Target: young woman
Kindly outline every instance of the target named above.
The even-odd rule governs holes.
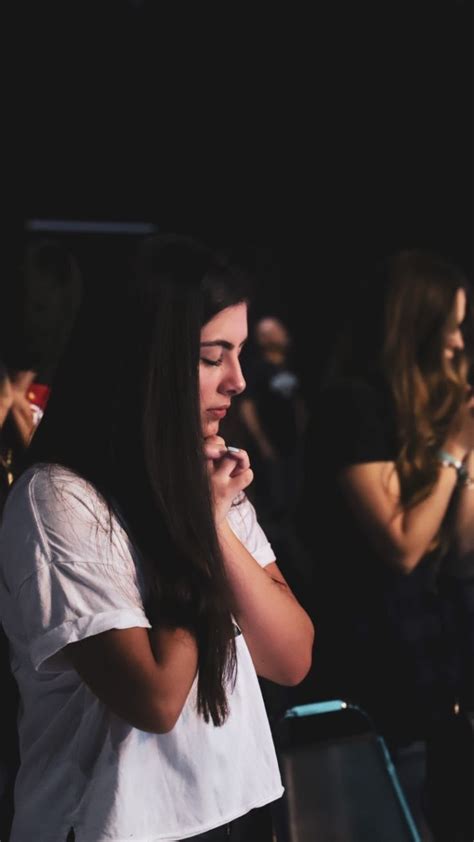
[[[306,453],[306,487],[298,518],[314,557],[316,606],[319,632],[315,666],[318,694],[348,698],[364,706],[393,747],[434,734],[446,716],[468,702],[466,690],[474,668],[460,620],[473,628],[465,598],[473,583],[474,517],[474,405],[468,380],[472,333],[467,280],[460,270],[433,254],[409,250],[386,261],[351,311],[351,318],[335,348],[328,377],[309,428]],[[318,529],[314,529],[311,495],[315,476],[324,492],[320,497]]]
[[[280,797],[283,790],[256,674],[284,684],[298,684],[310,667],[313,632],[311,622],[286,585],[244,490],[253,478],[246,452],[225,446],[218,427],[234,396],[246,387],[238,359],[247,335],[247,302],[236,273],[200,245],[179,237],[161,237],[148,242],[142,251],[135,285],[109,306],[108,317],[87,303],[53,386],[52,395],[28,454],[30,464],[14,485],[6,505],[0,540],[0,608],[21,696],[20,734],[21,754],[12,842],[35,838],[40,842],[105,842],[245,838],[245,814]]]

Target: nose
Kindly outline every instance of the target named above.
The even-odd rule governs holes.
[[[226,378],[223,384],[223,389],[227,395],[232,396],[239,394],[244,391],[246,385],[239,359],[238,358],[231,362]]]
[[[454,349],[460,349],[460,350],[464,348],[464,340],[462,332],[459,328],[455,332],[452,337],[451,346]]]

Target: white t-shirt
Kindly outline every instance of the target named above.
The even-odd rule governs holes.
[[[283,791],[271,734],[255,670],[242,633],[236,637],[238,664],[236,686],[229,694],[230,716],[221,728],[206,723],[196,712],[196,680],[174,729],[164,736],[139,731],[115,715],[93,695],[60,651],[68,644],[112,628],[151,627],[144,611],[139,566],[125,531],[115,518],[110,541],[108,513],[94,489],[71,472],[57,467],[35,466],[19,478],[8,499],[0,532],[0,616],[11,644],[13,669],[22,697],[19,727],[22,762],[16,785],[16,811],[11,842],[64,842],[72,826],[77,842],[155,842],[190,837],[230,821],[281,796]],[[228,515],[232,529],[262,567],[276,559],[259,523],[247,498]]]

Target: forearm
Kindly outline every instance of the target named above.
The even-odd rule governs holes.
[[[435,486],[427,498],[412,508],[403,513],[400,522],[398,546],[400,558],[404,572],[411,572],[429,550],[439,531],[447,511],[456,486],[457,477],[454,469],[442,469]]]
[[[30,403],[27,396],[28,391],[36,376],[36,372],[29,370],[16,371],[12,382],[13,390],[12,388],[13,400],[11,414],[23,446],[28,447],[32,436],[34,432],[34,418]]]
[[[82,679],[105,706],[134,727],[153,733],[167,733],[174,727],[189,694],[197,669],[197,647],[193,637],[185,629],[145,629],[138,626],[124,629],[111,629],[103,633],[88,637],[68,645],[64,652]]]
[[[157,667],[157,681],[160,686],[160,699],[164,710],[168,712],[171,719],[177,718],[185,703],[197,672],[198,664],[198,649],[195,639],[190,632],[182,628],[173,629],[154,627],[148,633],[153,654]]]
[[[454,529],[455,533],[456,551],[461,557],[474,552],[474,451],[470,451],[465,461],[465,465],[470,479],[467,485],[461,487],[456,512]]]
[[[14,403],[11,409],[11,414],[19,436],[24,447],[28,447],[34,431],[34,425],[33,414],[28,405],[18,406]]]
[[[12,407],[13,401],[13,395],[9,378],[6,375],[0,382],[0,428],[2,427],[5,420]]]
[[[451,468],[441,468],[435,485],[428,497],[412,507],[402,505],[399,477],[394,463],[372,463],[349,466],[340,476],[342,490],[360,525],[383,561],[406,574],[410,573],[429,550],[438,533],[449,506],[457,481],[456,471]]]
[[[310,619],[295,598],[287,584],[277,575],[274,579],[253,559],[225,521],[218,529],[218,534],[233,598],[233,610],[237,621],[242,630],[257,672],[261,676],[284,685],[293,685],[299,683],[307,673],[310,667],[314,630]]]

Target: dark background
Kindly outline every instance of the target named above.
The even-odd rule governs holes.
[[[472,7],[470,2],[381,3],[382,8],[346,8],[341,2],[305,9],[294,7],[180,9],[173,18],[150,1],[20,5],[22,93],[15,94],[21,129],[18,187],[9,220],[12,251],[34,235],[24,233],[25,220],[37,218],[154,222],[159,229],[189,232],[227,249],[256,276],[255,316],[268,310],[284,318],[294,333],[295,350],[307,393],[311,393],[345,303],[378,256],[405,246],[427,246],[458,262],[472,275],[473,261]],[[80,261],[86,284],[104,286],[113,301],[113,288],[127,269],[136,244],[132,236],[69,235],[66,239]]]

